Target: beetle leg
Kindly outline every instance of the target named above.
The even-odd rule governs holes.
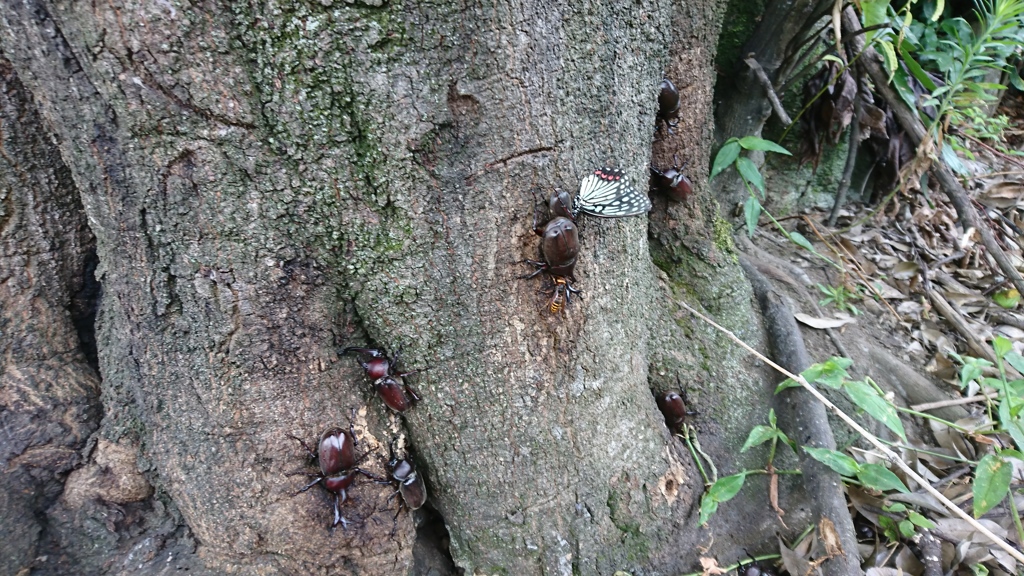
[[[316,453],[312,450],[310,448],[306,442],[302,439],[290,434],[288,436],[293,439],[298,441],[301,445],[304,448],[311,458],[317,459]]]
[[[393,374],[394,377],[403,378],[403,380],[406,376],[410,376],[431,369],[431,367],[427,367],[425,368],[417,369],[412,371]]]
[[[412,386],[408,384],[403,381],[403,385],[406,392],[411,396],[413,400],[417,402],[421,401],[421,398],[418,393]],[[422,371],[418,370],[412,373]]]
[[[335,494],[334,501],[334,520],[331,527],[332,529],[340,523],[342,526],[343,530],[347,530],[348,522],[340,512],[340,504],[345,502],[345,492],[343,491],[339,494]]]
[[[296,492],[293,496],[297,495],[308,490],[313,486],[320,482],[323,478],[323,476],[318,476],[315,480]]]
[[[397,529],[397,518],[401,512],[405,502],[401,499],[399,499],[399,504],[398,509],[395,514],[393,518],[393,527],[389,537],[393,537]]]
[[[362,462],[370,455],[375,453],[376,449],[363,453],[353,464],[353,466],[345,471],[346,472],[353,470],[358,470],[357,466]]]
[[[547,270],[550,266],[545,262],[543,262],[526,259],[521,262],[533,265],[537,267],[537,270],[532,273],[528,275],[520,276],[520,278],[525,279],[530,279],[534,277]]]
[[[367,471],[360,468],[350,468],[347,472],[355,472],[360,473],[369,478],[377,482],[390,483],[387,479]]]
[[[582,300],[582,292],[580,289],[574,288],[569,282],[567,277],[564,284],[565,288],[565,295],[567,304],[571,302],[571,294],[577,294]]]

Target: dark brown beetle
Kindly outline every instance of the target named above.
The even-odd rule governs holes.
[[[409,457],[401,459],[396,456],[394,449],[394,440],[389,445],[390,458],[387,464],[388,473],[392,481],[398,485],[396,492],[389,496],[388,501],[396,495],[401,495],[401,501],[398,510],[394,516],[395,522],[403,507],[412,510],[420,509],[427,501],[427,492],[424,480],[416,471]]]
[[[678,164],[678,159],[676,156],[673,166],[663,171],[656,168],[652,165],[650,168],[651,175],[650,180],[650,191],[663,193],[667,195],[672,199],[681,202],[686,200],[692,194],[692,184],[683,171],[686,166],[686,162],[680,167]]]
[[[664,416],[668,427],[673,433],[677,433],[681,431],[685,422],[686,416],[693,416],[698,412],[689,410],[686,405],[685,390],[681,396],[679,392],[669,391],[656,396],[656,400],[659,408]]]
[[[345,530],[349,522],[340,514],[340,506],[348,500],[347,492],[355,480],[358,473],[377,481],[384,479],[357,466],[369,453],[356,457],[356,438],[350,424],[350,430],[346,431],[338,427],[328,429],[321,434],[316,453],[303,440],[292,435],[314,460],[318,461],[320,473],[306,474],[318,477],[295,494],[303,493],[318,483],[322,483],[323,487],[334,496],[334,520],[331,527],[341,524]]]
[[[554,288],[548,306],[552,313],[557,313],[571,300],[571,294],[581,294],[581,291],[573,287],[570,283],[573,279],[573,273],[580,247],[578,231],[570,210],[570,198],[567,192],[558,190],[552,197],[549,203],[549,211],[555,216],[543,225],[539,225],[536,210],[534,216],[534,231],[542,237],[540,250],[543,261],[525,260],[538,268],[535,272],[523,277],[529,279],[545,271],[553,278]]]
[[[360,355],[358,361],[372,382],[376,391],[388,407],[398,412],[403,412],[409,409],[414,401],[420,401],[420,397],[414,389],[403,380],[406,377],[430,368],[421,369],[405,372],[396,372],[399,352],[395,353],[394,359],[390,359],[383,350],[372,348],[348,347],[340,351],[340,355],[344,355],[350,352],[355,352]]]
[[[657,115],[657,119],[662,120],[667,126],[670,133],[672,128],[678,123],[671,120],[676,118],[681,106],[680,94],[672,82],[666,77],[661,81],[660,90],[658,98],[659,108]]]

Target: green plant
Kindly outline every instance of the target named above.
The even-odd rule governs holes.
[[[755,151],[768,151],[788,155],[792,155],[789,151],[776,143],[753,136],[740,138],[735,137],[728,139],[718,152],[715,157],[709,179],[710,180],[729,167],[734,166],[748,190],[749,196],[744,205],[745,221],[747,225],[748,235],[752,237],[760,215],[764,210],[758,198],[758,192],[762,199],[766,193],[765,182],[757,166],[751,159],[740,155],[742,150]]]
[[[747,476],[753,474],[792,474],[800,472],[786,470],[780,471],[774,469],[773,464],[778,441],[781,441],[795,452],[796,444],[781,430],[777,426],[777,421],[774,410],[770,410],[768,415],[769,425],[757,425],[751,431],[740,452],[745,452],[749,449],[770,441],[768,460],[764,470],[747,470],[715,480],[709,487],[701,499],[698,523],[702,525],[706,523],[712,514],[717,511],[718,505],[732,499],[736,496],[743,485]]]
[[[836,287],[830,286],[825,286],[821,284],[816,284],[817,289],[826,296],[818,302],[820,306],[833,305],[841,311],[847,311],[856,316],[861,313],[851,302],[854,300],[861,300],[861,295],[848,289],[844,284]]]
[[[881,458],[898,468],[905,477],[943,506],[940,512],[965,523],[970,529],[985,537],[992,553],[998,547],[1016,562],[1024,563],[1024,555],[1005,539],[971,517],[893,450],[894,446],[954,462],[966,463],[975,471],[972,486],[975,518],[1005,500],[1020,541],[1024,540],[1024,531],[1014,498],[1008,498],[1013,467],[1024,460],[1024,455],[1007,440],[998,437],[985,439],[976,443],[984,450],[992,450],[977,463],[949,453],[932,452],[909,444],[899,417],[899,412],[930,419],[964,435],[977,438],[983,429],[975,425],[972,429],[920,412],[895,406],[888,396],[869,377],[862,381],[851,381],[847,369],[853,362],[845,358],[835,358],[813,365],[799,375],[789,372],[686,303],[680,302],[683,308],[723,333],[746,350],[789,377],[775,391],[799,386],[843,421],[874,448],[874,458]],[[993,343],[1000,378],[987,378],[984,371],[994,363],[962,357],[961,384],[965,386],[981,381],[1000,391],[988,395],[990,415],[999,414],[999,429],[991,433],[1008,435],[1019,449],[1024,443],[1024,379],[1007,380],[1005,365],[1024,370],[1024,357],[1014,352],[1009,341],[1004,338],[996,338]],[[847,479],[882,493],[891,490],[902,492],[909,491],[903,481],[886,467],[870,462],[860,462],[842,452],[804,447],[806,453],[824,463]],[[888,442],[875,436],[824,396],[813,384],[818,384],[844,391],[853,403],[884,425],[898,437],[899,442]],[[734,497],[742,486],[746,476],[755,473],[772,473],[770,463],[765,471],[745,471],[723,478],[709,489],[701,503],[702,522],[722,503]],[[910,511],[897,505],[889,508],[890,513],[907,517],[890,518],[894,524],[893,536],[928,526],[925,518],[910,515]],[[987,570],[981,563],[970,567],[977,573]],[[760,434],[765,434],[763,427],[756,427]]]
[[[914,1],[903,3],[898,12],[889,5],[890,0],[862,0],[860,4],[865,27],[890,25],[882,30],[869,32],[866,38],[873,41],[883,54],[893,85],[912,109],[928,107],[934,110],[924,122],[928,127],[928,137],[939,150],[944,161],[954,170],[963,171],[962,165],[956,157],[954,149],[959,145],[947,131],[949,123],[962,122],[976,113],[967,111],[994,100],[996,92],[1005,88],[1002,84],[987,81],[986,76],[992,69],[1010,74],[1011,82],[1020,87],[1024,85],[1011,63],[1024,37],[1024,0],[976,0],[975,16],[978,24],[974,27],[962,18],[941,19],[945,2],[939,1],[927,22],[914,22],[912,12]],[[920,101],[910,81],[911,77],[921,84],[926,93]],[[920,62],[922,62],[943,78],[937,83]],[[898,66],[897,54],[905,68]]]
[[[902,538],[909,539],[915,535],[917,528],[934,529],[936,525],[917,511],[910,509],[902,503],[891,503],[882,507],[883,511],[889,514],[879,516],[879,523],[886,537],[891,541],[897,541]]]
[[[748,234],[751,238],[756,230],[758,221],[762,213],[766,215],[776,227],[788,240],[821,258],[837,269],[842,270],[841,266],[815,250],[808,240],[798,232],[786,230],[762,205],[758,197],[765,198],[766,190],[764,180],[757,166],[751,159],[740,155],[742,150],[774,152],[788,155],[792,154],[776,143],[753,136],[729,138],[715,156],[709,178],[710,180],[731,166],[736,169],[748,191],[748,197],[744,204],[744,218]]]

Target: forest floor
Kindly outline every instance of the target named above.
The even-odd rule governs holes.
[[[828,211],[812,211],[785,219],[782,225],[812,241],[816,255],[791,242],[770,224],[761,226],[752,240],[760,267],[792,307],[813,363],[839,356],[852,359],[851,378],[858,380],[869,378],[892,395],[896,405],[913,411],[900,414],[909,442],[894,448],[906,462],[970,515],[975,510],[975,462],[999,449],[1014,447],[1009,434],[992,432],[1001,426],[992,397],[1000,385],[993,339],[1002,337],[1016,354],[1024,354],[1024,315],[1018,294],[986,254],[977,231],[961,229],[953,207],[939,191],[899,192],[881,206],[846,206],[833,229],[827,226]],[[916,536],[923,532],[913,511],[930,521],[941,544],[941,575],[983,564],[991,574],[1016,574],[1021,568],[1010,557],[895,469],[911,492],[879,494],[847,486],[865,567],[885,567],[876,574],[903,572],[915,576],[926,573]],[[1024,266],[1024,100],[1019,92],[1004,99],[998,113],[1006,115],[1010,126],[1002,143],[967,139],[975,158],[960,156],[972,175],[961,179],[977,209],[1019,271]],[[1005,498],[979,517],[982,524],[1020,548],[1019,512],[1024,506],[1024,495],[1017,495],[1014,507]],[[837,420],[833,425],[840,449],[860,462],[885,462],[883,458]],[[962,378],[963,358],[981,358],[982,375],[965,384]],[[1024,383],[1013,367],[1002,362],[1011,391],[1021,394]],[[1024,483],[1024,463],[1010,458],[1016,490]],[[880,425],[872,431],[891,441],[899,440]],[[954,428],[932,418],[955,423]]]

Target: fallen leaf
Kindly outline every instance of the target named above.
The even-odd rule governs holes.
[[[715,558],[701,557],[699,560],[702,567],[702,576],[713,576],[727,573],[727,571],[720,568]]]
[[[830,559],[841,555],[845,555],[840,539],[834,524],[829,518],[823,517],[819,523],[819,528],[822,540],[824,544],[827,557]]]
[[[783,566],[789,574],[795,574],[804,575],[811,571],[812,567],[811,563],[800,554],[789,549],[779,537],[779,551],[783,562]],[[812,540],[809,538],[806,540]]]
[[[793,315],[797,320],[806,325],[816,329],[835,328],[854,322],[856,320],[851,317],[841,318],[819,318],[801,313],[797,313]]]

